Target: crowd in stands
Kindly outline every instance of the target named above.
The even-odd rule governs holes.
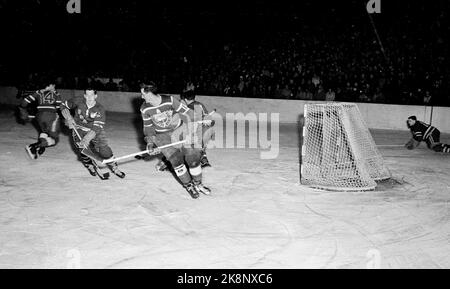
[[[250,38],[238,41],[229,41],[197,51],[185,40],[175,43],[165,43],[169,49],[177,50],[177,54],[171,54],[155,59],[146,54],[145,48],[140,48],[129,57],[129,67],[121,76],[114,72],[115,82],[108,72],[84,73],[59,77],[57,85],[61,88],[82,88],[89,84],[100,90],[123,91],[138,91],[140,79],[151,78],[158,82],[162,91],[169,93],[178,93],[182,86],[182,82],[191,81],[196,84],[197,94],[243,97],[339,101],[417,104],[450,105],[450,64],[448,58],[449,47],[447,37],[450,33],[447,16],[448,10],[443,9],[441,13],[421,22],[406,14],[400,16],[386,28],[378,22],[378,31],[370,22],[368,17],[362,25],[338,25],[334,28],[335,23],[316,25],[305,25],[292,31],[273,31],[258,38]],[[33,86],[33,82],[40,75],[30,74],[25,82],[27,86]],[[100,81],[106,77],[110,81]]]

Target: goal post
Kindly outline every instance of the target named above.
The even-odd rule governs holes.
[[[304,116],[303,139],[301,154],[301,183],[315,188],[342,191],[362,191],[375,189],[377,181],[390,178],[390,173],[385,164],[366,125],[356,104],[348,103],[328,103],[324,104],[306,104],[304,108]]]

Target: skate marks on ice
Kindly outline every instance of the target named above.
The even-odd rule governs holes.
[[[273,202],[280,205],[276,211],[285,216],[282,220],[286,223],[289,211],[298,219],[288,222],[293,242],[286,246],[286,251],[277,252],[276,256],[286,267],[341,268],[365,268],[370,262],[367,253],[375,250],[380,253],[382,268],[407,268],[412,267],[445,268],[450,266],[449,247],[449,203],[448,190],[449,181],[445,173],[448,169],[447,162],[442,163],[442,156],[437,156],[431,152],[430,162],[424,163],[411,157],[411,163],[398,163],[392,159],[387,159],[394,174],[392,183],[384,183],[384,188],[373,192],[355,193],[338,193],[310,190],[303,187],[292,189],[292,183],[286,184],[289,189],[283,190],[283,181],[279,181],[275,188],[271,189],[272,182],[266,185],[263,178],[258,178],[257,174],[250,177],[245,174],[238,175],[234,180],[235,184],[242,181],[244,189],[252,186],[272,192]],[[258,204],[251,199],[243,202],[247,206],[260,209],[268,204]],[[297,221],[305,226],[311,221],[307,231],[292,226]],[[274,180],[266,168],[264,177]],[[259,193],[257,199],[264,198]],[[417,163],[423,163],[419,169]],[[276,194],[281,189],[281,196]],[[248,182],[246,177],[251,178]]]
[[[420,147],[412,152],[393,148],[379,149],[397,181],[382,184],[378,191],[359,193],[337,193],[312,190],[298,185],[298,150],[296,145],[281,143],[280,156],[274,160],[260,160],[257,150],[235,149],[212,149],[207,152],[213,167],[204,170],[205,184],[213,189],[212,195],[193,200],[189,196],[170,174],[154,172],[156,160],[128,162],[120,166],[128,174],[126,179],[111,178],[108,182],[102,182],[88,175],[71,151],[67,136],[62,135],[60,144],[35,162],[26,158],[23,147],[36,132],[29,126],[21,127],[7,122],[0,125],[0,216],[0,268],[22,268],[26,267],[65,268],[71,259],[67,253],[74,250],[80,253],[81,268],[365,268],[370,261],[367,253],[376,250],[380,255],[380,268],[432,267],[450,268],[449,225],[449,180],[445,173],[450,165],[443,157]],[[115,129],[114,124],[107,133],[111,136],[111,146],[117,156],[137,150],[134,133],[122,125]],[[395,133],[382,136],[382,140],[400,142]],[[282,133],[281,137],[286,140],[294,139]],[[9,126],[15,128],[10,131],[4,130]]]
[[[222,167],[219,160],[223,155],[211,151],[210,158],[218,164],[205,171],[206,184],[213,188],[213,196],[202,196],[197,200],[193,200],[175,183],[171,182],[171,176],[166,173],[158,173],[154,179],[146,180],[153,185],[138,202],[134,212],[147,220],[140,226],[135,225],[128,232],[139,238],[145,238],[147,246],[144,251],[134,256],[129,256],[106,266],[111,268],[132,267],[161,268],[182,267],[190,268],[203,267],[258,267],[265,266],[272,255],[276,255],[279,250],[291,242],[290,229],[279,216],[277,212],[271,214],[265,209],[261,210],[256,206],[260,197],[264,202],[272,202],[266,190],[255,190],[254,183],[248,182],[252,174],[228,168],[225,161]],[[279,268],[282,264],[277,259],[272,260]],[[234,189],[229,188],[234,185]],[[160,191],[164,187],[164,192]]]
[[[139,202],[141,213],[150,215],[152,221],[144,227],[138,228],[136,232],[151,230],[146,234],[164,243],[155,250],[149,250],[133,258],[128,258],[110,266],[112,267],[147,267],[160,268],[183,267],[187,268],[210,267],[234,267],[249,266],[267,253],[277,248],[279,242],[284,243],[289,239],[288,233],[279,223],[256,211],[249,208],[243,210],[239,204],[232,204],[226,195],[221,196],[221,190],[216,188],[214,192],[214,198],[203,196],[198,200],[193,200],[185,198],[167,199],[149,194]],[[240,197],[240,202],[246,199]]]
[[[325,227],[329,228],[323,231],[333,236],[338,243],[339,252],[335,262],[329,265],[334,268],[364,268],[368,261],[364,257],[371,249],[379,251],[382,259],[380,266],[384,268],[433,267],[449,267],[448,250],[448,226],[444,220],[448,218],[448,207],[442,204],[430,207],[425,204],[418,210],[416,201],[407,201],[387,199],[382,195],[371,191],[372,196],[366,196],[362,194],[348,193],[342,193],[326,197],[322,195],[308,194],[305,200],[305,205],[313,213],[322,218]]]

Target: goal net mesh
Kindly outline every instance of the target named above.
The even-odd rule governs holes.
[[[329,103],[325,104],[306,104],[304,112],[305,121],[303,131],[302,161],[301,168],[301,183],[310,186],[324,189],[353,191],[373,190],[376,186],[376,181],[390,178],[390,173],[385,165],[381,156],[356,104],[338,103]]]

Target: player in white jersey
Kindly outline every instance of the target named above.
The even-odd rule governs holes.
[[[202,169],[200,164],[201,152],[201,147],[195,131],[197,126],[192,120],[194,116],[192,111],[175,98],[173,96],[158,94],[156,85],[152,82],[141,84],[141,93],[142,97],[145,101],[141,107],[141,113],[143,121],[145,138],[148,149],[152,149],[164,146],[184,139],[187,142],[183,145],[161,148],[162,153],[170,163],[183,186],[193,198],[199,198],[199,193],[210,194],[210,189],[202,184]]]

